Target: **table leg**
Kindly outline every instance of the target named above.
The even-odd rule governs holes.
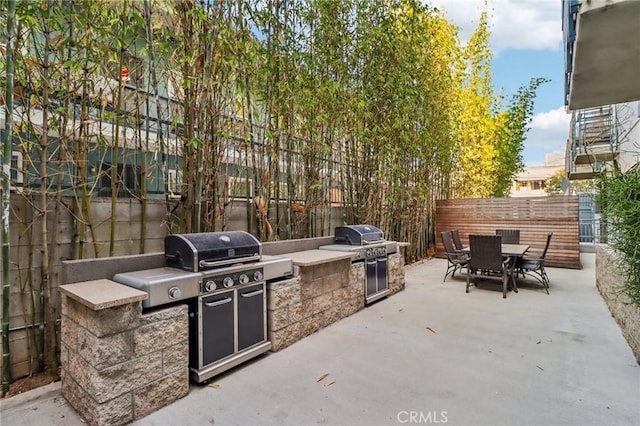
[[[518,293],[518,289],[515,274],[515,266],[517,262],[517,257],[513,256],[511,261],[510,274],[511,279],[512,283],[512,288],[515,293]]]

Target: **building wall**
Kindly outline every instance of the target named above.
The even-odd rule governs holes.
[[[619,166],[623,172],[628,170],[640,161],[640,101],[616,105],[616,112],[620,128],[618,137],[620,142],[619,151],[620,151],[619,162]]]
[[[546,186],[546,181],[565,167],[558,165],[546,165],[544,166],[535,166],[527,167],[514,178],[511,189],[510,194],[511,197],[521,197],[542,196],[546,196],[547,194],[545,190]]]
[[[546,186],[546,180],[541,179],[521,181],[516,179],[512,186],[510,194],[511,197],[523,197],[542,196],[546,196],[547,194],[545,190]]]

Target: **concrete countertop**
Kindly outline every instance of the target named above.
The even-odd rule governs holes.
[[[147,293],[115,282],[107,279],[101,279],[99,280],[87,281],[79,283],[63,285],[58,288],[64,294],[93,310],[100,310],[115,307],[134,302],[141,301],[147,298]]]
[[[291,258],[295,266],[309,267],[341,260],[346,259],[351,259],[357,255],[353,253],[349,253],[315,249],[313,250],[309,250],[284,254],[282,255]]]

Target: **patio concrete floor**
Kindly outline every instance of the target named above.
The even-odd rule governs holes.
[[[366,425],[405,424],[504,425],[637,425],[640,418],[640,369],[626,341],[595,287],[595,254],[582,254],[583,270],[547,269],[552,283],[549,296],[537,285],[522,285],[519,293],[502,300],[500,284],[482,283],[465,295],[464,277],[442,280],[447,261],[438,258],[406,267],[406,289],[324,329],[279,352],[266,354],[212,379],[218,387],[193,384],[188,396],[132,424],[139,425]],[[2,425],[83,425],[82,421],[61,397],[59,383],[2,401]]]

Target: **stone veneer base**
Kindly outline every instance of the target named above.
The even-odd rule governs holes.
[[[640,364],[640,307],[630,304],[627,300],[620,292],[620,287],[625,279],[616,267],[617,258],[615,254],[607,245],[601,244],[596,246],[596,285],[611,313],[620,327],[624,336],[631,348],[639,364]]]
[[[272,344],[272,351],[278,351],[331,324],[355,313],[364,308],[365,304],[364,272],[364,262],[352,263],[349,258],[310,266],[298,266],[299,275],[293,278],[267,284],[267,296],[268,338]],[[403,256],[400,252],[389,256],[389,284],[390,294],[394,294],[405,288]]]
[[[188,309],[186,305],[173,306],[143,314],[140,301],[121,305],[105,304],[106,308],[94,310],[77,298],[63,293],[62,306],[61,360],[62,372],[62,395],[89,425],[122,425],[144,416],[187,395],[189,388],[188,365]]]

